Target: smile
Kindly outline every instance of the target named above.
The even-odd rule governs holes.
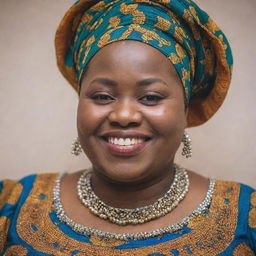
[[[115,155],[130,156],[140,153],[145,147],[149,142],[150,138],[146,137],[122,137],[116,136],[118,137],[112,136],[104,136],[102,141],[110,153]]]
[[[108,137],[107,139],[108,143],[115,144],[113,145],[125,146],[129,146],[143,143],[146,139],[142,138],[122,138],[112,137]]]

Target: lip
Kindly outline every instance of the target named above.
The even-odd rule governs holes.
[[[146,146],[149,142],[150,141],[145,141],[141,143],[134,145],[126,146],[122,146],[110,143],[109,143],[103,139],[101,139],[102,142],[112,154],[117,155],[126,156],[130,156],[135,155],[142,151]]]
[[[137,154],[141,152],[150,142],[152,138],[152,137],[146,134],[137,132],[135,131],[111,131],[113,132],[108,132],[101,135],[100,139],[103,144],[112,154],[120,156],[132,156]],[[135,144],[127,146],[122,146],[110,143],[105,139],[107,137],[128,138],[141,138],[145,140],[139,144]]]
[[[127,138],[140,138],[147,139],[152,137],[153,136],[143,133],[142,133],[135,131],[109,131],[111,132],[107,132],[100,135],[100,137],[110,137]]]

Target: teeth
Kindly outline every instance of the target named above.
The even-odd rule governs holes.
[[[109,143],[118,145],[123,146],[128,146],[136,144],[139,144],[143,142],[144,140],[145,139],[137,138],[120,138],[108,137],[108,141]]]
[[[121,138],[118,140],[118,144],[121,145],[125,145],[125,142],[126,138],[125,140]]]
[[[128,137],[127,140],[126,138],[124,142],[126,146],[131,145],[131,141]]]

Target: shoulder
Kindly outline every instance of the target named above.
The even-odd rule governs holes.
[[[216,181],[214,196],[218,199],[214,201],[217,202],[216,207],[222,204],[229,206],[225,209],[234,215],[230,214],[233,220],[235,219],[236,224],[235,239],[242,240],[246,238],[246,242],[252,249],[256,251],[256,190],[253,188],[247,185],[235,182],[225,181],[220,181]]]
[[[48,194],[50,189],[53,185],[56,179],[57,175],[56,173],[47,173],[43,174],[35,174],[27,176],[17,181],[5,179],[7,180],[0,181],[0,255],[9,236],[10,229],[12,233],[16,233],[11,229],[13,223],[16,223],[24,206],[28,201],[33,203],[35,199],[35,191],[48,191]],[[43,195],[39,193],[38,198],[43,197]]]
[[[11,205],[12,205],[16,204],[21,194],[24,189],[27,189],[32,186],[34,180],[36,176],[37,175],[30,175],[18,181],[13,180],[9,180],[7,179],[0,182],[0,211],[2,211],[4,206],[8,204]]]
[[[254,200],[256,193],[255,189],[247,185],[240,183],[228,181],[221,180],[217,180],[215,184],[214,195],[219,199],[217,200],[222,201],[227,204],[233,203],[232,207],[236,207],[235,206],[239,209],[243,209],[244,213],[246,209],[249,213],[249,211],[254,203],[255,199]]]
[[[0,217],[4,216],[11,219],[14,214],[17,207],[24,203],[30,194],[33,189],[37,186],[43,186],[45,190],[50,182],[48,181],[56,179],[57,173],[45,173],[43,174],[33,174],[25,177],[17,181],[5,179],[7,180],[0,181]]]
[[[225,194],[231,193],[229,194],[238,196],[239,199],[246,199],[250,198],[251,194],[255,192],[255,189],[247,185],[240,183],[231,181],[221,180],[216,180],[215,189],[215,193],[217,193],[222,192],[223,196]]]

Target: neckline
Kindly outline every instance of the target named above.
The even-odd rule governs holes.
[[[143,206],[132,208],[134,209],[128,208],[114,207],[107,204],[98,197],[94,192],[92,188],[91,183],[92,168],[88,170],[83,171],[77,183],[77,190],[78,196],[83,205],[88,208],[91,212],[102,219],[104,219],[116,224],[122,225],[129,224],[142,224],[161,217],[164,216],[173,210],[183,200],[186,195],[188,191],[189,185],[189,179],[187,171],[176,164],[174,166],[175,173],[174,178],[166,192],[154,202],[150,204]]]
[[[57,177],[55,181],[55,185],[53,189],[53,209],[57,217],[61,222],[66,224],[73,231],[86,236],[96,236],[102,239],[114,239],[128,241],[129,239],[136,240],[148,239],[154,237],[168,233],[172,233],[177,231],[181,229],[187,225],[192,219],[201,214],[205,212],[210,206],[214,191],[216,180],[210,178],[209,183],[208,190],[204,198],[198,206],[197,208],[192,211],[189,215],[185,217],[181,220],[166,227],[155,230],[150,232],[132,233],[117,233],[107,232],[85,226],[74,221],[67,215],[62,204],[61,197],[60,198],[61,181],[63,177],[66,173],[60,173]]]

